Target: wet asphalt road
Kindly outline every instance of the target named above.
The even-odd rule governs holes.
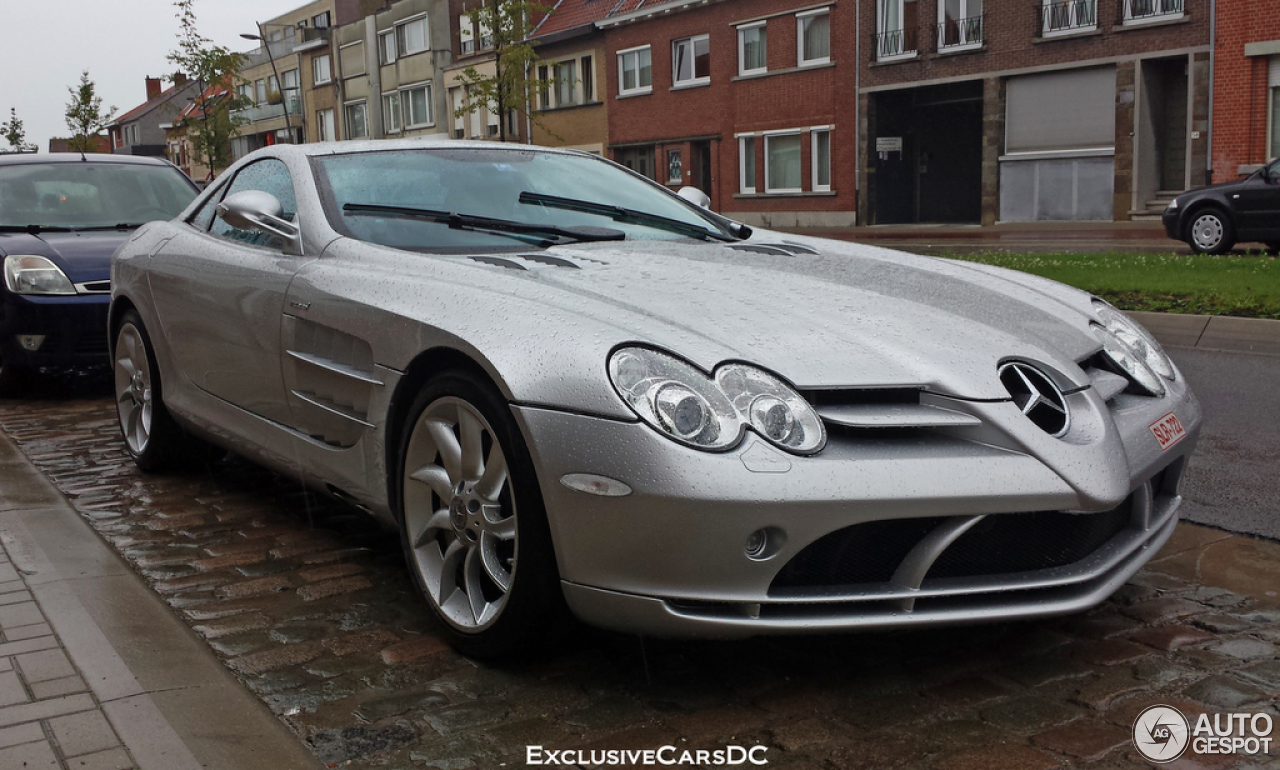
[[[1184,483],[1182,518],[1232,531],[1280,540],[1280,357],[1170,348],[1168,352],[1186,375],[1204,410],[1205,420],[1200,442]]]

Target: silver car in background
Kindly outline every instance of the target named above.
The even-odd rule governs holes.
[[[226,447],[345,499],[399,530],[412,574],[451,642],[470,655],[506,654],[538,638],[568,610],[590,624],[651,636],[727,637],[999,620],[1070,613],[1098,604],[1129,579],[1163,544],[1176,525],[1179,482],[1199,431],[1201,412],[1184,379],[1144,329],[1097,298],[1048,280],[985,266],[749,228],[718,216],[611,162],[576,152],[484,143],[415,140],[271,147],[240,160],[176,220],[145,225],[115,255],[110,326],[121,426],[130,452],[143,469],[159,469],[195,437]]]

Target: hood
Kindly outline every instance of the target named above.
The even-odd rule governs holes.
[[[1230,190],[1239,188],[1251,178],[1254,174],[1250,174],[1240,178],[1196,188],[1180,194],[1174,198],[1180,202],[1192,200],[1202,197],[1205,193],[1218,192],[1229,192]]]
[[[471,258],[493,272],[496,280],[536,281],[547,289],[515,289],[617,329],[622,339],[662,347],[708,370],[727,360],[744,360],[770,369],[802,388],[917,387],[970,399],[1008,399],[997,377],[997,366],[1011,357],[1043,363],[1060,374],[1063,387],[1088,385],[1089,380],[1076,363],[1100,348],[1087,326],[1092,316],[1089,295],[1049,280],[997,268],[915,255],[860,245],[758,231],[750,240],[738,243],[636,241],[571,245],[534,254]]]
[[[115,250],[132,236],[132,230],[109,230],[104,231],[44,232],[34,235],[26,233],[0,233],[0,256],[17,254],[43,256],[49,258],[65,272],[74,284],[109,279],[111,257]]]

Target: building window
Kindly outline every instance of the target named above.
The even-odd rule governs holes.
[[[401,95],[404,112],[404,124],[406,128],[415,128],[427,126],[434,124],[431,95],[431,88],[429,84],[407,88],[401,91]]]
[[[739,159],[740,181],[740,192],[746,194],[753,194],[757,192],[756,177],[755,137],[751,136],[739,137]]]
[[[477,30],[479,34],[479,46],[480,50],[491,50],[494,46],[493,34],[484,18],[477,21]]]
[[[652,92],[651,69],[651,54],[649,46],[618,52],[619,88],[619,95],[627,95]]]
[[[683,176],[682,155],[681,150],[669,150],[667,153],[668,177],[668,184],[676,185],[683,183]]]
[[[879,0],[877,11],[876,55],[878,60],[891,60],[897,58],[907,58],[917,55],[917,0]]]
[[[983,0],[940,0],[938,7],[939,16],[938,37],[938,48],[978,47],[983,43]]]
[[[830,39],[829,8],[797,15],[797,66],[808,66],[830,62]]]
[[[1119,0],[1122,5],[1123,20],[1125,24],[1157,20],[1166,20],[1181,17],[1184,10],[1184,0]]]
[[[460,45],[460,51],[462,55],[469,55],[476,52],[476,48],[473,27],[471,20],[468,14],[462,14],[458,19],[458,25]]]
[[[268,91],[266,81],[263,79],[257,79],[254,84],[255,88],[255,103],[258,105],[265,105],[268,100]]]
[[[334,141],[336,137],[334,123],[334,109],[325,109],[316,111],[317,141],[323,142],[330,141]]]
[[[368,137],[368,127],[366,109],[366,102],[361,101],[345,105],[346,131],[346,136],[351,139],[360,139]]]
[[[237,86],[238,95],[242,102],[242,106],[246,107],[255,103],[254,94],[254,88],[252,84],[248,83],[244,83]]]
[[[1280,157],[1280,87],[1272,87],[1270,91],[1270,138],[1268,158]]]
[[[330,12],[326,11],[311,18],[311,26],[318,29],[329,28],[331,21]]]
[[[398,133],[401,129],[401,119],[400,96],[396,91],[382,95],[382,101],[383,123],[385,133]]]
[[[538,67],[537,89],[538,89],[539,108],[544,110],[552,107],[550,96],[550,79],[549,68],[546,64]]]
[[[378,33],[378,47],[380,63],[386,65],[394,63],[397,57],[397,50],[394,30],[388,30],[383,32]]]
[[[811,153],[812,161],[812,190],[817,191],[831,191],[831,131],[827,129],[814,129],[811,133],[812,149]]]
[[[455,87],[448,90],[453,138],[461,139],[465,137],[467,114],[460,114],[466,103],[464,87]]]
[[[801,169],[801,136],[799,132],[785,134],[765,135],[765,192],[770,193],[802,192]]]
[[[581,60],[581,71],[582,97],[583,103],[589,103],[594,100],[593,83],[593,56],[583,56]]]
[[[767,29],[765,21],[760,23],[738,28],[739,60],[739,75],[746,75],[762,73],[767,71]]]
[[[398,56],[402,57],[429,50],[429,34],[427,17],[425,15],[395,25],[395,32]]]
[[[577,80],[576,73],[576,61],[570,60],[556,64],[556,107],[562,107],[577,104],[576,91]]]
[[[317,86],[329,83],[331,82],[331,69],[330,56],[326,54],[314,58],[312,62],[313,74],[313,85]]]
[[[1091,30],[1096,28],[1096,0],[1066,0],[1062,1],[1044,0],[1041,10],[1042,16],[1041,33],[1045,36]]]
[[[700,35],[673,41],[673,86],[697,85],[709,83],[710,77],[709,35]]]

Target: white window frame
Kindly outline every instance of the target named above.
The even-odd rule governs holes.
[[[312,61],[313,86],[318,86],[328,84],[332,82],[332,62],[329,54],[324,54],[319,56],[314,57]],[[325,79],[319,79],[318,65],[322,60],[324,63]]]
[[[958,43],[944,44],[945,34],[943,27],[946,21],[945,10],[945,0],[938,0],[938,36],[937,45],[939,51],[954,51],[976,49],[982,47],[985,30],[980,31],[977,40],[968,40],[967,28],[963,25],[958,26]],[[958,21],[962,21],[973,17],[969,8],[971,0],[959,0],[964,9]],[[986,4],[992,0],[982,0],[984,14]]]
[[[762,74],[768,72],[768,49],[767,20],[753,23],[737,26],[738,58],[738,75],[745,76]],[[745,69],[745,32],[762,28],[765,33],[765,61],[764,66],[757,68]]]
[[[334,141],[336,137],[328,134],[336,133],[335,129],[336,125],[334,118],[334,110],[331,108],[316,110],[317,141],[324,142]],[[326,123],[326,113],[328,113],[328,122]],[[326,124],[329,128],[326,131]]]
[[[463,13],[458,18],[459,40],[459,47],[460,55],[465,56],[471,55],[477,52],[477,42],[473,23],[468,13]]]
[[[833,157],[834,147],[831,140],[833,132],[831,126],[810,128],[811,143],[811,189],[815,192],[830,192],[832,188],[831,182],[833,167]],[[819,135],[827,135],[827,181],[825,185],[819,184],[819,168],[818,139]]]
[[[758,193],[759,169],[755,161],[755,151],[757,136],[753,134],[738,135],[739,161],[739,193],[749,195]],[[746,170],[748,156],[751,160],[753,173],[752,183],[749,187],[746,183]],[[749,142],[751,146],[748,152],[747,146]]]
[[[556,108],[572,106],[576,106],[583,103],[579,89],[579,80],[577,74],[579,67],[579,62],[577,58],[569,58],[554,63],[554,77],[555,82],[553,92],[554,105]],[[571,66],[573,70],[573,81],[567,84],[572,98],[568,101],[561,101],[562,91],[566,84],[561,78],[561,67]]]
[[[394,63],[397,59],[397,47],[395,31],[394,27],[389,29],[383,30],[377,32],[377,41],[379,57],[379,61],[381,65],[389,65]]]
[[[1047,38],[1073,35],[1091,32],[1097,30],[1098,0],[1065,0],[1068,10],[1068,16],[1069,22],[1066,26],[1050,29],[1049,25],[1050,17],[1047,12],[1043,14],[1041,34],[1043,38]],[[1089,24],[1080,24],[1077,18],[1077,10],[1080,6],[1092,3],[1093,11],[1093,22]],[[1042,7],[1046,9],[1052,5],[1058,4],[1061,0],[1043,0]]]
[[[398,91],[390,91],[381,93],[381,106],[383,118],[383,133],[388,134],[400,133],[403,127],[401,98]]]
[[[672,40],[672,89],[700,86],[710,84],[710,74],[700,77],[696,76],[696,49],[698,41],[706,41],[709,55],[710,51],[709,34],[704,33]],[[689,49],[691,72],[694,76],[683,80],[677,80],[677,56],[681,45],[687,45]]]
[[[803,133],[801,129],[787,129],[762,133],[764,141],[764,190],[766,194],[780,194],[803,193],[803,182],[801,178],[801,186],[794,188],[775,188],[771,186],[769,170],[769,147],[770,141],[785,137],[795,137],[799,140],[801,149],[803,149]],[[761,169],[757,169],[758,176]]]
[[[917,39],[917,48],[906,51],[906,31],[905,22],[902,18],[905,14],[905,0],[888,0],[897,4],[899,20],[903,26],[891,31],[885,27],[886,20],[883,14],[883,0],[879,0],[876,4],[876,30],[879,37],[891,32],[902,31],[902,50],[898,52],[889,54],[882,54],[881,49],[883,45],[878,45],[875,54],[877,62],[890,62],[915,58],[918,54],[919,41]],[[923,2],[923,0],[916,0],[916,2]]]
[[[351,139],[366,139],[370,138],[368,115],[368,108],[367,99],[359,99],[346,102],[343,103],[344,111],[344,119],[345,135]],[[351,130],[350,119],[348,109],[357,105],[364,105],[364,122],[362,135],[356,136],[354,131]]]
[[[797,67],[809,67],[827,64],[831,61],[830,55],[831,43],[830,7],[825,7],[795,14],[796,16]],[[804,22],[809,19],[824,15],[828,17],[828,52],[826,56],[807,60],[804,56]]]
[[[1184,17],[1186,12],[1185,7],[1186,0],[1181,0],[1180,5],[1177,11],[1162,10],[1154,14],[1135,18],[1132,11],[1132,5],[1136,0],[1117,0],[1121,5],[1122,22],[1124,26],[1149,24],[1162,22],[1175,21]],[[1153,6],[1159,6],[1163,9],[1172,6],[1179,5],[1179,0],[1150,0]]]
[[[398,58],[402,58],[431,50],[429,18],[425,12],[397,22],[394,26],[397,54]],[[423,47],[409,51],[405,43],[404,31],[409,25],[422,23],[423,31]]]
[[[435,126],[435,120],[432,85],[429,80],[404,86],[400,90],[400,102],[403,113],[403,127],[407,130]],[[417,90],[425,90],[424,100],[428,114],[426,122],[414,123],[410,121],[410,100],[406,98],[409,92]]]
[[[329,11],[326,11],[311,18],[311,25],[316,28],[322,29],[330,27],[332,19]]]
[[[652,93],[652,53],[650,45],[645,45],[617,51],[618,73],[618,96],[632,96]],[[636,86],[630,89],[624,88],[625,59],[635,55]],[[640,68],[639,63],[639,54],[643,51],[649,53],[650,63],[650,83],[646,85],[641,85],[639,79]]]

